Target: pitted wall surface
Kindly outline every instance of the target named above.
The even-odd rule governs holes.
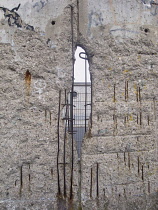
[[[46,210],[55,209],[83,209],[132,210],[137,209],[156,210],[158,206],[157,196],[158,184],[158,144],[157,140],[158,116],[158,1],[140,0],[129,1],[121,0],[101,0],[97,2],[93,0],[68,1],[64,0],[22,0],[18,1],[0,0],[0,57],[1,69],[0,73],[1,103],[0,108],[1,128],[0,151],[0,209],[41,209]],[[92,125],[83,139],[81,160],[78,160],[75,141],[72,149],[72,134],[65,134],[65,119],[66,102],[72,83],[73,69],[75,49],[77,45],[84,48],[88,56],[92,78]]]

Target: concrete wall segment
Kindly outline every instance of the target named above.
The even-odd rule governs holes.
[[[13,18],[13,12],[10,20],[4,16],[4,9],[0,9],[0,57],[1,71],[0,76],[1,100],[0,107],[1,111],[0,172],[1,176],[0,209],[76,209],[80,207],[84,209],[132,210],[137,209],[157,210],[157,119],[158,107],[157,96],[158,90],[157,81],[158,65],[157,61],[158,50],[157,1],[139,0],[131,1],[99,0],[101,1],[87,0],[74,1],[62,0],[25,0],[21,1],[1,0],[0,6],[11,10],[21,4],[15,12],[19,15],[14,14],[17,19]],[[73,200],[69,201],[71,169],[71,139],[68,134],[66,141],[66,175],[67,197],[63,197],[64,181],[63,169],[64,121],[60,117],[60,125],[59,172],[57,168],[58,131],[59,91],[61,91],[61,113],[65,102],[65,90],[69,91],[72,79],[72,18],[70,3],[74,8],[73,13],[74,51],[77,44],[82,46],[88,52],[90,68],[93,78],[93,125],[89,135],[85,135],[82,149],[81,168],[77,156],[76,148],[74,145],[74,161]],[[62,195],[58,196],[58,172]]]

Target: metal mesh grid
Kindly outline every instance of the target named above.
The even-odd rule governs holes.
[[[76,140],[77,146],[78,155],[80,158],[81,153],[81,149],[82,141],[86,132],[88,128],[89,120],[91,112],[91,83],[86,83],[88,84],[83,83],[79,83],[75,84],[74,82],[74,87],[73,108],[73,117],[74,139]]]

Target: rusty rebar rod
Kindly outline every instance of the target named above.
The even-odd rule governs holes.
[[[70,100],[72,104],[71,103],[70,110],[70,117],[72,118],[71,121],[70,125],[71,129],[70,127],[72,133],[71,138],[72,141],[71,142],[71,169],[70,186],[70,199],[74,198],[73,197],[73,171],[74,157],[73,146],[74,148],[73,143],[74,145],[73,138],[73,99],[74,83],[74,31],[73,26],[74,22],[73,18],[74,18],[73,16],[74,10],[73,6],[70,6],[71,10],[71,29],[72,41],[71,45],[72,43],[72,85],[70,97],[71,98]]]
[[[139,155],[137,161],[138,159],[137,163],[138,161],[138,175],[140,172],[140,162]]]
[[[85,134],[87,130],[87,118],[86,120],[87,116],[87,65],[86,61],[87,63],[86,59],[87,57],[85,52]]]
[[[114,84],[114,103],[116,100],[116,84]]]
[[[142,181],[144,181],[144,165],[142,163]]]
[[[60,185],[60,180],[59,165],[59,159],[60,145],[60,114],[61,100],[61,89],[59,92],[59,98],[58,113],[58,126],[57,124],[58,128],[57,126],[58,141],[58,145],[57,158],[57,172],[58,186],[58,194],[60,195],[61,194]]]
[[[90,184],[90,197],[92,197],[92,191],[93,179],[93,169],[91,167],[91,171]]]
[[[80,13],[79,8],[80,10],[79,5],[79,0],[77,0],[77,39],[79,39],[80,27]]]
[[[127,103],[128,97],[128,81],[125,81],[125,100]]]
[[[64,150],[63,148],[64,152],[63,157],[64,166],[63,170],[64,178],[64,197],[66,197],[66,140],[67,126],[67,120],[68,108],[69,108],[68,104],[68,100],[67,99],[66,110],[65,117],[66,119],[65,124],[64,139]],[[66,93],[65,96],[66,98]]]
[[[21,165],[20,168],[20,197],[21,197],[23,185],[23,165]]]
[[[97,166],[96,179],[96,192],[98,198],[99,196],[99,164],[97,162]]]

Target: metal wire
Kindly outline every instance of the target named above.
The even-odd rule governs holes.
[[[89,121],[91,114],[91,83],[87,83],[85,87],[85,83],[79,83],[75,84],[74,82],[74,91],[77,92],[77,96],[73,98],[74,110],[73,109],[74,114],[74,118],[73,116],[74,122],[74,138],[76,140],[77,146],[78,156],[80,159],[81,151],[81,147],[82,141],[87,130],[89,126]],[[85,89],[86,86],[86,91]]]

